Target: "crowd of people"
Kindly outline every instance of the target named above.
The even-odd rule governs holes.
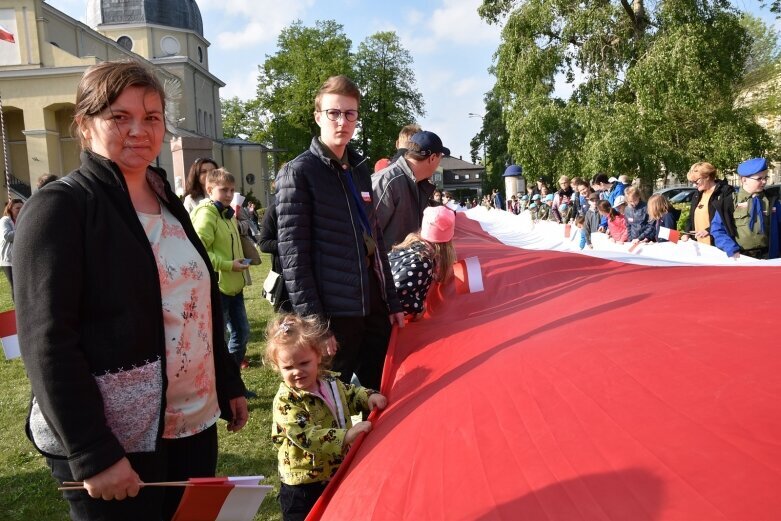
[[[760,259],[777,258],[781,241],[780,208],[778,189],[766,190],[769,165],[765,158],[752,158],[736,166],[740,185],[734,188],[723,178],[719,179],[716,168],[708,162],[694,163],[687,174],[687,178],[696,188],[691,201],[687,221],[679,223],[681,212],[664,195],[654,194],[646,199],[640,187],[629,183],[628,175],[610,178],[601,173],[589,180],[578,177],[560,176],[558,191],[549,189],[544,179],[538,179],[536,185],[530,185],[525,194],[518,193],[511,196],[504,207],[499,205],[495,197],[484,196],[484,205],[489,208],[497,208],[516,214],[527,212],[534,221],[547,220],[576,227],[581,230],[580,249],[592,247],[591,234],[595,232],[605,233],[615,243],[666,242],[669,235],[668,230],[680,230],[682,240],[694,240],[721,249],[730,257],[747,256]]]
[[[456,200],[450,192],[437,190],[430,180],[449,150],[438,135],[411,124],[400,131],[396,154],[368,170],[365,159],[349,146],[360,115],[360,90],[347,76],[333,76],[323,83],[315,96],[313,118],[320,131],[308,148],[278,171],[274,197],[259,226],[253,204],[235,205],[235,177],[211,158],[198,158],[189,169],[184,202],[172,192],[164,172],[150,165],[160,152],[165,131],[165,95],[157,77],[137,62],[104,62],[89,68],[79,83],[74,119],[82,147],[81,166],[62,180],[51,179],[25,203],[11,199],[4,210],[0,259],[16,298],[19,341],[33,393],[26,430],[59,482],[81,481],[86,491],[65,491],[72,519],[171,519],[181,497],[181,489],[142,487],[142,483],[214,476],[217,460],[217,420],[224,417],[231,431],[240,431],[248,419],[247,399],[256,396],[241,381],[250,329],[243,295],[251,260],[245,238],[272,256],[274,318],[267,329],[265,359],[282,377],[274,403],[272,440],[277,447],[283,519],[304,519],[359,434],[372,430],[370,421],[352,423],[351,416],[386,407],[387,399],[378,393],[391,330],[424,317],[426,296],[433,283],[447,284],[452,277],[456,211],[477,206],[477,199]],[[678,213],[662,195],[645,199],[626,177],[600,174],[589,180],[560,176],[556,190],[542,180],[506,200],[497,189],[483,197],[481,205],[582,228],[582,248],[591,247],[591,233],[605,232],[616,242],[663,241],[660,229],[677,227]],[[688,174],[697,191],[685,229],[695,240],[712,242],[730,255],[778,256],[778,195],[764,193],[768,166],[762,158],[740,164],[741,188],[735,195],[708,163],[696,163]],[[11,266],[13,259],[37,259]]]

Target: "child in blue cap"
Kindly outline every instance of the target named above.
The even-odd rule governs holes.
[[[779,254],[779,240],[781,209],[777,193],[770,194],[764,191],[768,180],[768,164],[765,158],[752,158],[738,165],[737,172],[740,177],[740,189],[734,197],[734,215],[736,232],[734,236],[729,234],[725,225],[723,216],[717,212],[711,223],[711,233],[716,247],[726,252],[728,256],[738,258],[741,254],[756,258],[777,258]]]
[[[547,194],[541,197],[540,205],[538,213],[538,220],[548,220],[550,216],[550,212],[554,196],[551,194]]]

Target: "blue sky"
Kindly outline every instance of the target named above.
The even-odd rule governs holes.
[[[362,40],[378,31],[393,30],[398,34],[405,48],[411,52],[419,90],[425,102],[426,114],[419,122],[425,129],[437,132],[454,155],[469,160],[469,141],[479,130],[481,121],[468,113],[483,114],[483,95],[492,87],[494,80],[488,71],[500,39],[501,27],[485,24],[476,13],[481,0],[282,0],[197,0],[203,19],[205,37],[211,44],[209,50],[210,70],[227,84],[221,91],[222,98],[237,96],[245,99],[253,96],[256,88],[257,66],[276,51],[276,40],[281,30],[298,18],[308,25],[313,25],[316,20],[332,19],[342,24],[355,49]],[[85,20],[86,0],[49,0],[49,4],[78,20]],[[770,22],[776,21],[766,10],[760,12],[757,0],[732,0],[735,7],[761,16]]]

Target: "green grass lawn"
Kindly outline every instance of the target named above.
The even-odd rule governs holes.
[[[0,363],[0,441],[0,521],[46,521],[67,519],[68,506],[56,489],[57,485],[51,476],[43,458],[34,449],[25,436],[24,425],[29,399],[29,386],[22,362],[18,360],[7,361],[2,359]],[[271,417],[271,404],[279,382],[277,374],[261,365],[261,356],[264,345],[263,334],[267,321],[273,314],[270,304],[261,295],[262,283],[270,266],[269,256],[264,255],[262,265],[251,267],[253,285],[245,289],[245,301],[251,327],[251,333],[248,354],[252,367],[242,372],[247,387],[258,394],[258,398],[249,401],[250,419],[245,428],[238,433],[227,433],[224,421],[219,421],[220,447],[218,475],[267,475],[265,483],[274,485],[275,489],[265,500],[255,521],[280,520],[276,495],[279,484],[276,471],[276,452],[270,441]],[[4,276],[0,275],[0,312],[13,308],[8,284]]]

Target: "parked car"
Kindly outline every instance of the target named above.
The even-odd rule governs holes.
[[[685,192],[695,192],[696,188],[689,186],[679,186],[675,187],[669,187],[660,189],[655,191],[654,194],[665,195],[671,202],[673,197],[680,193]]]
[[[678,193],[669,198],[670,203],[674,204],[681,203],[690,203],[696,191],[695,189],[683,191]]]

